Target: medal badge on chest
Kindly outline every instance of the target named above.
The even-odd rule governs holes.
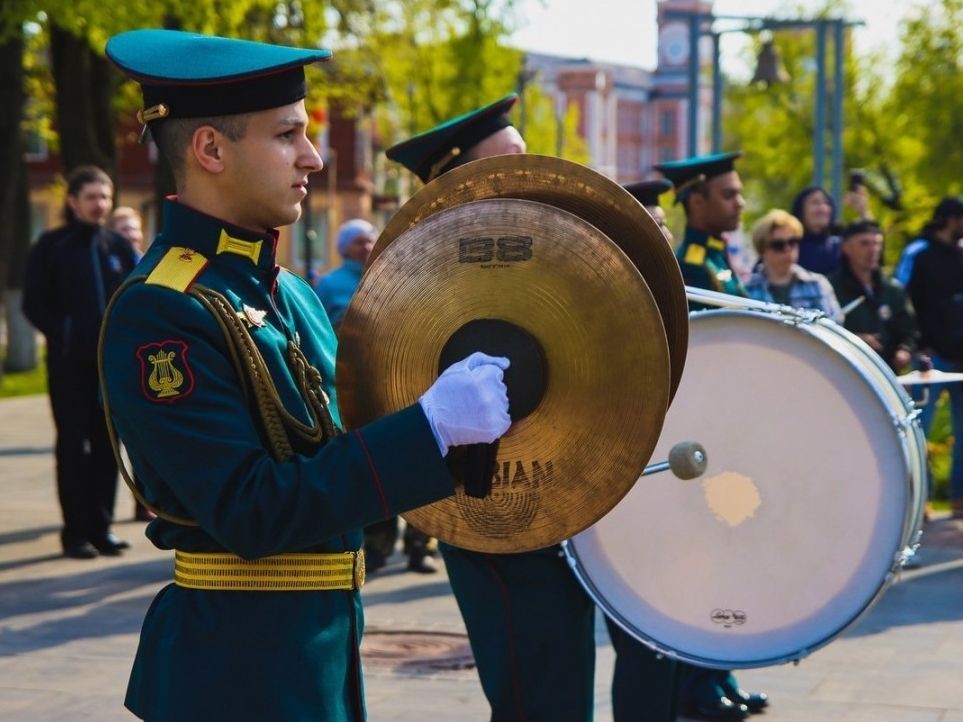
[[[251,326],[259,328],[264,327],[266,321],[264,321],[267,311],[256,309],[246,304],[243,304],[243,314],[245,319]]]

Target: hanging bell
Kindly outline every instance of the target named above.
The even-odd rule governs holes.
[[[777,83],[787,83],[791,78],[782,63],[780,55],[772,40],[767,40],[763,44],[758,57],[756,69],[751,83],[764,83],[768,87]]]

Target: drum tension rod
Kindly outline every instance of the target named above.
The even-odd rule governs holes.
[[[670,450],[667,461],[660,462],[646,466],[642,475],[645,476],[669,470],[680,479],[687,480],[697,478],[705,472],[707,465],[707,454],[705,448],[697,442],[686,441],[675,444]]]

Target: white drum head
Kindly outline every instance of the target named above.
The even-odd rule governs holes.
[[[891,410],[861,371],[810,332],[789,326],[777,317],[755,313],[715,311],[693,315],[686,370],[652,460],[664,460],[673,444],[690,439],[704,444],[708,455],[708,471],[698,479],[683,482],[668,472],[641,478],[621,503],[601,521],[569,542],[567,550],[577,574],[606,612],[630,632],[662,650],[703,665],[730,668],[761,666],[797,659],[832,639],[876,599],[904,543],[904,523],[912,496],[906,460]]]

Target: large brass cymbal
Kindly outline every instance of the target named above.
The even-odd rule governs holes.
[[[479,319],[494,319],[531,334],[541,351],[544,391],[532,413],[515,421],[500,442],[492,495],[482,499],[467,496],[459,487],[454,496],[407,513],[404,517],[424,532],[464,548],[490,552],[516,552],[542,548],[568,538],[597,521],[619,501],[639,477],[658,440],[668,403],[670,362],[659,308],[635,266],[602,232],[571,213],[541,203],[512,199],[493,199],[462,204],[440,211],[399,235],[368,268],[341,326],[336,376],[340,410],[346,427],[355,427],[412,404],[437,379],[442,354],[453,335]]]
[[[390,220],[381,234],[368,261],[369,265],[402,233],[433,214],[462,203],[491,198],[514,198],[538,201],[566,210],[591,223],[619,246],[641,273],[658,305],[667,337],[671,362],[670,401],[681,381],[688,345],[688,307],[680,269],[672,251],[658,226],[645,209],[621,186],[605,176],[580,164],[554,157],[529,154],[515,154],[487,158],[471,162],[447,172],[418,191]]]

